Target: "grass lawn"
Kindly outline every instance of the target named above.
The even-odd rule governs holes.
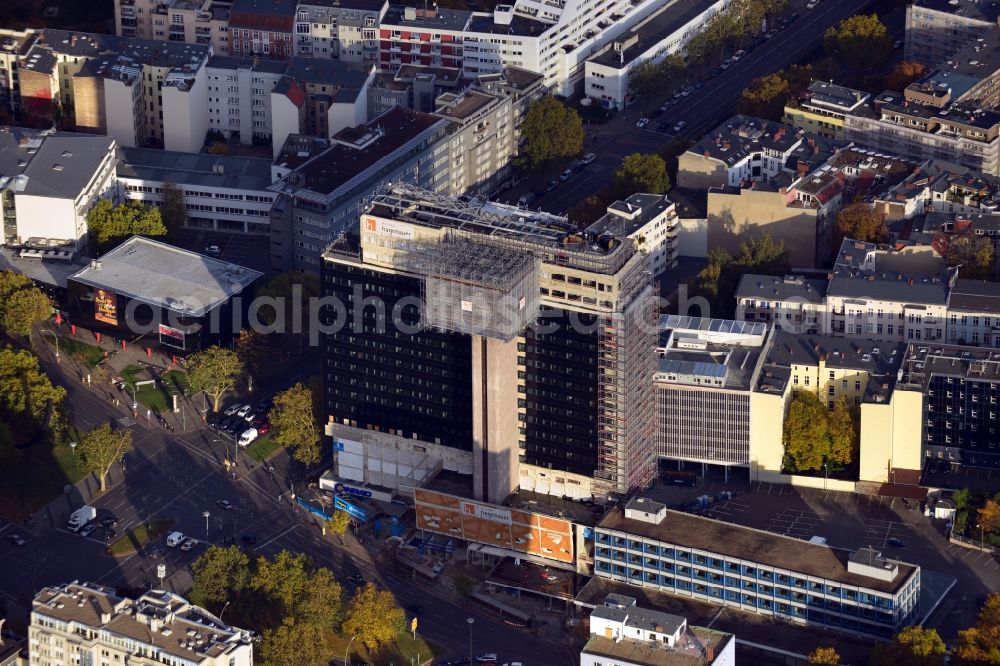
[[[59,347],[60,353],[76,358],[87,367],[91,368],[96,367],[99,362],[104,358],[104,353],[102,349],[94,345],[89,344],[72,337],[59,336]],[[50,337],[45,339],[50,342]]]
[[[136,399],[140,404],[162,414],[169,411],[173,408],[171,393],[175,392],[181,395],[190,391],[186,373],[179,371],[170,371],[161,375],[162,385],[148,384],[136,387]],[[145,369],[137,365],[131,365],[122,370],[122,375],[127,382],[134,385],[139,381],[147,381],[151,378]],[[131,395],[130,387],[126,392]]]
[[[131,554],[144,545],[156,539],[162,534],[171,529],[176,522],[173,520],[154,520],[149,523],[149,530],[146,522],[141,523],[113,542],[108,549],[108,553],[113,556],[121,556]]]
[[[17,449],[16,456],[5,464],[4,472],[7,482],[0,484],[0,514],[12,522],[17,522],[43,507],[57,497],[63,494],[65,486],[75,484],[87,474],[81,466],[79,457],[67,443],[53,446],[43,443],[38,443],[23,449]],[[68,440],[79,442],[80,433],[71,427]]]
[[[271,438],[270,433],[255,440],[250,446],[244,449],[244,453],[256,461],[261,463],[267,460],[277,451],[283,447],[278,444]]]
[[[409,631],[402,631],[397,636],[393,643],[385,645],[380,649],[375,651],[370,651],[356,640],[350,645],[350,660],[359,660],[367,664],[403,666],[410,666],[412,657],[414,665],[426,663],[443,655],[446,650],[434,644],[424,641],[418,633],[415,641]],[[343,655],[350,639],[339,636],[335,636],[331,641],[331,645],[334,655]]]

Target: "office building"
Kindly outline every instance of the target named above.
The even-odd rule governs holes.
[[[904,60],[920,62],[930,68],[938,66],[962,48],[991,29],[997,26],[1000,12],[993,3],[974,0],[916,0],[906,6]]]
[[[686,618],[656,610],[639,607],[635,598],[612,593],[608,595],[603,605],[595,607],[590,613],[590,638],[581,653],[580,666],[599,666],[610,663],[622,666],[736,666],[735,637],[730,634],[688,625]]]
[[[125,197],[154,206],[162,205],[164,186],[168,183],[177,187],[183,197],[187,211],[186,228],[251,234],[269,234],[270,209],[277,195],[267,189],[271,182],[271,160],[258,158],[210,155],[201,153],[182,153],[143,148],[122,148],[117,168],[117,182]]]
[[[621,109],[635,96],[629,92],[630,71],[641,63],[657,64],[670,55],[682,53],[688,42],[704,28],[710,20],[729,5],[730,0],[676,0],[667,4],[633,27],[625,31],[585,61],[585,95],[608,109]]]
[[[655,589],[801,624],[887,639],[917,621],[921,581],[921,567],[889,559],[877,551],[867,547],[851,552],[667,509],[665,505],[639,497],[609,512],[595,529],[595,576]]]
[[[0,161],[0,199],[3,203],[4,223],[4,242],[17,245],[24,243],[63,247],[73,251],[81,250],[87,243],[87,212],[101,198],[114,198],[116,194],[115,168],[118,161],[115,139],[108,137],[53,132],[35,133],[14,128],[0,132],[0,142],[4,147]]]
[[[253,666],[253,642],[249,631],[230,626],[208,611],[171,592],[153,589],[135,598],[119,596],[113,589],[89,583],[74,582],[63,586],[42,588],[32,601],[29,631],[30,663],[40,666],[59,666],[66,664],[126,663],[136,666],[151,666],[163,664],[191,664],[199,666]]]
[[[111,135],[123,146],[158,145],[170,150],[197,152],[202,147],[208,126],[206,111],[208,95],[205,68],[211,47],[206,46],[45,29],[28,51],[19,69],[22,105],[25,113],[36,122],[54,123],[57,108],[69,113],[70,120],[79,130]]]
[[[272,211],[271,232],[272,265],[279,270],[300,269],[319,271],[322,251],[342,232],[352,230],[377,188],[387,182],[411,182],[422,187],[446,191],[450,185],[447,122],[436,116],[395,108],[365,125],[343,130],[333,137],[328,148],[303,162],[269,189],[279,195]],[[289,164],[280,155],[278,164]]]
[[[909,86],[902,94],[886,91],[875,97],[871,106],[865,105],[845,116],[845,140],[864,148],[891,154],[918,164],[932,158],[954,161],[962,166],[994,176],[1000,175],[1000,114],[988,109],[952,103],[951,89],[941,84],[916,83]]]
[[[516,488],[588,498],[644,486],[654,475],[652,406],[648,386],[655,360],[648,257],[627,238],[608,234],[597,238],[578,231],[564,218],[475,200],[468,203],[395,183],[384,191],[360,217],[360,246],[346,236],[324,253],[323,294],[336,296],[347,310],[336,315],[344,325],[325,339],[325,367],[329,437],[368,461],[363,469],[381,469],[386,456],[415,451],[447,468],[472,474],[476,499],[500,501]],[[409,310],[380,322],[367,297],[380,295],[387,313],[421,298],[425,302],[423,318]]]
[[[296,7],[295,18],[294,55],[326,59],[336,59],[346,62],[375,64],[378,60],[379,46],[377,32],[378,26],[389,7],[387,0],[373,2],[369,0],[301,0]]]
[[[639,250],[648,254],[650,258],[650,271],[656,276],[677,265],[679,237],[679,224],[675,204],[667,196],[638,193],[628,197],[623,201],[617,201],[607,207],[607,213],[587,228],[588,232],[596,236],[600,236],[609,233],[626,236],[635,242]]]
[[[947,89],[950,93],[950,101],[971,108],[994,108],[1000,105],[1000,28],[995,26],[980,36],[972,39],[959,50],[952,54],[935,69],[921,79],[920,83],[935,88]]]
[[[925,460],[944,460],[963,465],[994,468],[1000,467],[997,402],[1000,397],[1000,353],[993,349],[925,344],[910,344],[902,367],[899,388],[925,397],[921,420]]]
[[[293,35],[297,0],[235,0],[232,5],[229,17],[229,39],[230,49],[228,55],[238,58],[250,58],[254,56],[279,60],[289,60],[294,53],[293,46]]]
[[[813,81],[803,95],[796,99],[790,98],[785,104],[783,122],[798,129],[839,142],[844,141],[844,119],[847,114],[864,104],[871,97],[868,93],[823,81]]]
[[[657,456],[675,461],[722,466],[727,472],[730,466],[748,467],[751,461],[750,440],[752,428],[751,398],[769,342],[768,328],[765,324],[670,315],[662,315],[660,319],[660,342],[657,349],[658,367],[653,377],[657,422]]]
[[[225,0],[115,0],[115,33],[121,36],[151,40],[177,42],[210,46],[215,55],[229,55],[229,14],[232,2]]]

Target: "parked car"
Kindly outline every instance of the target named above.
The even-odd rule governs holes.
[[[560,175],[560,181],[566,181],[573,176],[574,173],[572,169],[565,169]]]
[[[212,244],[205,247],[204,254],[213,257],[219,257],[222,252],[222,248],[216,244]]]
[[[183,543],[179,548],[183,551],[189,551],[198,543],[194,539],[188,538]]]
[[[16,534],[12,534],[7,538],[12,544],[18,547],[22,547],[26,545],[27,541],[20,536],[21,535]]]
[[[693,85],[694,89],[699,89],[703,87],[704,85],[704,81],[699,79]]]
[[[887,543],[890,547],[897,548],[905,548],[905,542],[898,538],[892,537],[894,538],[889,538]]]
[[[234,416],[237,412],[246,406],[241,403],[235,403],[228,407],[223,413],[223,415],[229,417]]]
[[[219,499],[216,503],[219,507],[225,510],[233,510],[233,504],[229,500],[225,499]]]
[[[109,542],[113,541],[117,535],[117,531],[111,528],[106,528],[103,532],[101,536],[102,540]]]
[[[265,412],[270,411],[273,407],[274,403],[272,397],[266,397],[259,401],[257,407],[257,412]]]
[[[97,527],[93,522],[89,522],[80,529],[79,534],[84,537],[88,537],[93,534]]]
[[[167,546],[172,548],[180,545],[184,542],[186,538],[184,534],[178,531],[174,531],[167,536],[166,543]]]
[[[560,580],[560,577],[548,569],[544,569],[540,574],[543,579],[549,582],[556,582]]]
[[[694,87],[689,85],[690,86],[685,87],[682,92],[685,96],[689,95],[694,92],[695,88]]]
[[[250,409],[244,416],[244,421],[248,422],[252,422],[256,418],[257,414],[256,410]]]
[[[687,126],[687,122],[682,120],[677,122],[672,129],[674,133],[679,133]]]
[[[734,62],[739,60],[746,55],[746,51],[742,49],[741,49],[736,52],[733,55],[732,59]]]
[[[270,424],[266,422],[257,425],[258,436],[266,435],[270,430]]]
[[[248,404],[242,406],[236,411],[236,415],[245,418],[247,414],[252,413],[252,406]]]
[[[248,446],[258,438],[259,432],[256,428],[248,428],[242,432],[238,440],[238,445],[242,447]]]
[[[595,161],[597,157],[595,153],[586,153],[581,159],[581,165],[588,165]]]
[[[162,558],[165,552],[161,547],[154,547],[147,553],[147,557],[154,560]]]
[[[498,657],[496,653],[485,653],[477,656],[475,660],[479,663],[494,663],[498,661]]]
[[[555,180],[551,180],[548,184],[545,189],[545,192],[550,192],[555,189],[558,185],[559,181]]]
[[[710,76],[711,78],[715,78],[719,76],[722,72],[722,68],[718,67],[711,69]]]
[[[245,534],[241,537],[241,541],[245,544],[249,546],[253,546],[257,544],[257,540],[254,535],[249,534]]]
[[[99,519],[99,525],[104,528],[109,528],[118,527],[119,521],[115,516],[109,515],[103,517]]]

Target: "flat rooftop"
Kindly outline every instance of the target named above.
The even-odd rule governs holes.
[[[716,659],[706,660],[708,649],[717,655],[735,638],[730,634],[699,627],[689,627],[676,646],[672,647],[654,642],[639,641],[627,638],[618,641],[598,635],[592,634],[581,653],[594,655],[617,661],[652,666],[700,666],[704,664],[711,665]]]
[[[825,81],[816,80],[810,84],[803,99],[804,103],[830,110],[845,112],[859,105],[869,98],[869,93]]]
[[[133,59],[144,64],[173,68],[184,67],[196,69],[208,59],[210,46],[92,33],[61,30],[46,28],[41,33],[26,55],[21,67],[33,71],[52,74],[56,61],[51,53],[57,53],[79,57],[94,58],[106,53],[116,53]]]
[[[947,274],[929,274],[880,269],[881,260],[891,260],[892,250],[879,248],[876,244],[845,239],[833,269],[827,292],[829,296],[934,305],[947,304],[948,292]]]
[[[684,28],[689,23],[714,5],[716,0],[674,0],[636,26],[624,32],[598,54],[589,58],[590,62],[608,67],[622,69],[628,68],[634,60]],[[637,42],[628,46],[623,52],[617,51],[613,48],[614,44],[624,42],[637,37]]]
[[[23,171],[23,175],[26,179],[22,192],[27,195],[75,200],[95,176],[102,161],[106,159],[115,142],[112,137],[70,133],[58,133],[46,137]]]
[[[909,344],[901,372],[900,387],[922,390],[926,390],[933,376],[941,376],[987,382],[1000,382],[1000,351],[990,348],[956,346],[952,345]]]
[[[466,120],[496,101],[494,96],[478,91],[469,89],[459,93],[447,92],[439,95],[436,101],[435,115],[461,120]]]
[[[428,10],[426,17],[422,9],[409,8],[413,13],[413,18],[407,18],[407,8],[401,5],[390,5],[382,19],[380,24],[383,29],[394,27],[407,27],[429,31],[440,29],[459,32],[464,30],[473,14],[471,11],[445,8],[437,8],[433,10]]]
[[[528,36],[540,36],[552,26],[544,22],[515,13],[508,24],[494,22],[494,17],[489,14],[475,13],[470,19],[467,32],[497,35]]]
[[[240,293],[263,274],[257,271],[185,250],[148,238],[133,236],[89,266],[71,276],[71,280],[96,288],[103,289],[158,307],[184,315],[200,317]]]
[[[891,119],[894,114],[904,117],[917,118],[933,122],[927,124],[932,128],[927,133],[939,133],[941,125],[958,126],[979,130],[990,130],[1000,124],[1000,112],[962,104],[953,103],[942,108],[907,100],[904,95],[891,91],[884,91],[875,98],[875,102],[882,112],[877,114],[873,108],[865,106],[859,107],[853,113],[875,117],[887,122],[896,122]],[[925,94],[936,87],[928,85]],[[909,125],[909,122],[903,121],[898,124]]]
[[[279,75],[284,73],[290,64],[285,61],[262,59],[239,58],[235,57],[214,55],[209,59],[207,67],[211,68],[232,70],[241,69],[247,69],[252,71]]]
[[[850,551],[812,544],[807,541],[667,509],[665,520],[658,524],[626,518],[622,509],[609,511],[597,528],[644,537],[662,542],[774,567],[778,569],[887,593],[894,593],[906,584],[915,567],[899,562],[899,573],[892,582],[848,572],[847,565]]]
[[[825,298],[828,284],[826,280],[808,279],[802,276],[790,275],[781,277],[755,274],[745,274],[741,277],[735,296],[737,300],[750,299],[757,301],[792,301],[817,305],[822,304]]]
[[[289,134],[274,161],[275,165],[291,169],[295,169],[330,147],[329,141],[325,138],[311,135]]]
[[[221,188],[265,191],[271,183],[271,161],[263,158],[212,155],[199,153],[188,153],[144,148],[120,147],[121,157],[117,169],[118,177],[170,182],[180,185],[201,185]]]
[[[761,323],[670,315],[661,315],[659,324],[660,328],[659,363],[655,378],[656,384],[677,384],[751,391],[758,362],[765,345],[768,328],[766,324]]]
[[[324,84],[334,86],[340,89],[349,89],[360,91],[371,74],[371,66],[340,61],[332,59],[293,57],[288,64],[285,74],[300,82]]]
[[[1000,6],[993,2],[986,2],[982,0],[912,0],[911,4],[917,7],[924,8],[973,20],[978,20],[995,24],[1000,13]]]
[[[638,193],[630,196],[623,201],[616,201],[607,207],[608,212],[587,228],[588,232],[598,235],[609,233],[620,235],[629,236],[649,222],[662,214],[674,204],[667,196],[650,194]]]

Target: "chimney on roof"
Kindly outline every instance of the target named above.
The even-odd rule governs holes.
[[[776,142],[781,140],[784,134],[785,130],[784,128],[778,128],[774,133],[774,139]]]
[[[714,660],[714,644],[709,644],[705,646],[705,657],[706,663],[711,664]]]

